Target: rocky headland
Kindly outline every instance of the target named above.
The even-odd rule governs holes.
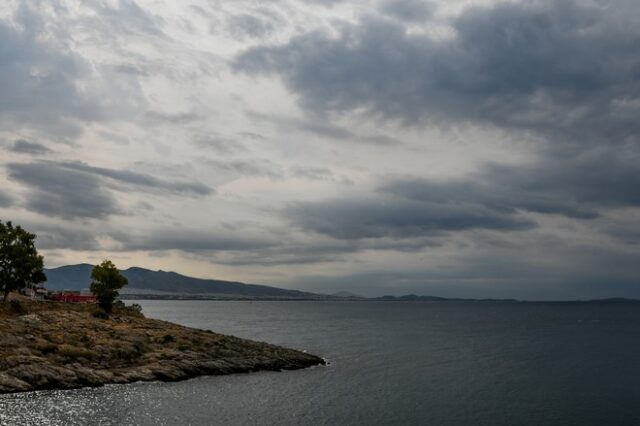
[[[109,317],[101,317],[95,306],[66,304],[54,302],[32,302],[22,300],[0,305],[0,394],[49,389],[68,389],[109,384],[121,384],[142,381],[177,381],[204,375],[219,375],[269,370],[274,371],[300,369],[325,363],[322,358],[299,351],[268,344],[186,327],[163,321],[147,318],[135,308],[118,306]]]

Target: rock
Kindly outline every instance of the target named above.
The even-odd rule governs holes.
[[[24,381],[5,373],[0,373],[0,393],[23,392],[33,390],[33,387],[28,383]]]
[[[120,309],[107,319],[99,319],[92,316],[93,306],[46,303],[30,304],[22,303],[28,314],[19,315],[0,310],[0,393],[20,392],[43,389],[66,389],[115,383],[127,383],[152,380],[175,381],[203,375],[216,375],[268,370],[274,371],[304,368],[325,363],[322,359],[310,354],[273,345],[241,339],[146,318],[137,312]]]
[[[34,314],[30,314],[26,315],[23,315],[20,317],[23,321],[31,323],[38,323],[42,322],[41,318],[38,315]]]

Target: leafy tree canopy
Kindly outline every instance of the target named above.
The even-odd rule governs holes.
[[[14,227],[11,221],[4,223],[0,222],[0,290],[3,294],[3,301],[6,301],[7,297],[10,292],[22,289],[28,286],[46,281],[46,277],[43,270],[43,257],[38,255],[35,245],[36,235],[28,232],[18,225]]]
[[[92,271],[91,276],[92,281],[90,287],[90,291],[96,296],[99,306],[107,313],[111,313],[114,301],[119,295],[118,290],[128,284],[127,278],[122,275],[113,263],[109,260],[105,260],[100,264],[95,266]]]

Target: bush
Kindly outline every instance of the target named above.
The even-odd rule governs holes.
[[[38,342],[40,343],[36,343],[35,348],[37,350],[43,354],[45,355],[47,354],[54,353],[58,351],[58,346],[52,343],[48,342]]]
[[[10,300],[9,304],[12,312],[18,315],[24,315],[28,313],[27,309],[23,306],[19,300]]]
[[[162,338],[161,342],[164,343],[174,342],[175,340],[174,336],[173,336],[169,334],[165,334]]]
[[[98,310],[93,311],[92,316],[96,318],[103,319],[108,319],[109,317],[109,316],[105,311],[101,309],[96,309]]]

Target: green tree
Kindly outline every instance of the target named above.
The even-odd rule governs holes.
[[[94,267],[91,274],[92,281],[90,287],[90,291],[96,296],[99,306],[108,314],[112,312],[113,303],[118,296],[118,290],[128,284],[127,278],[121,275],[119,271],[113,263],[109,260],[105,260],[101,264]]]
[[[36,235],[28,232],[19,226],[15,226],[9,221],[4,224],[0,221],[0,290],[3,294],[3,302],[6,300],[10,292],[22,289],[28,286],[46,281],[46,277],[43,270],[43,257],[38,255],[35,245]]]

